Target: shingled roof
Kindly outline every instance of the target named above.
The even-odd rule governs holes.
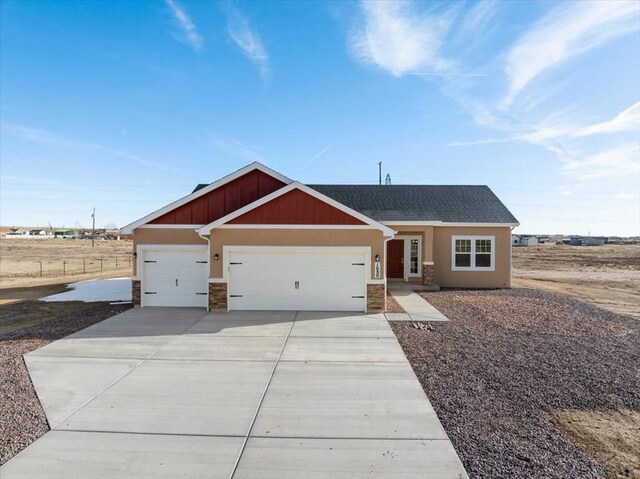
[[[377,221],[437,221],[457,223],[499,223],[516,224],[517,220],[506,207],[486,185],[470,186],[448,185],[444,186],[428,185],[306,185],[319,192]]]
[[[328,185],[306,185],[319,192],[377,221],[438,221],[456,223],[497,223],[514,224],[519,222],[490,189],[488,186],[480,185]],[[208,184],[198,184],[193,193],[203,188]]]

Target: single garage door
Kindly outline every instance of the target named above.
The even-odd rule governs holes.
[[[368,251],[363,250],[353,251],[335,250],[331,248],[310,251],[283,249],[252,251],[229,251],[228,256],[229,306],[229,310],[307,310],[330,311],[366,311],[365,301]]]
[[[142,306],[207,307],[209,267],[206,247],[195,249],[169,249],[155,250],[149,249],[144,251],[143,264],[144,271],[142,281]]]

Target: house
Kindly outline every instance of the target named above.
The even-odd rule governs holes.
[[[584,236],[570,236],[570,244],[573,246],[595,246],[607,244],[608,240],[608,237]]]
[[[519,235],[513,234],[511,236],[512,246],[535,246],[539,244],[539,240],[537,236],[525,235]]]
[[[487,186],[372,185],[304,185],[256,162],[205,186],[200,185],[192,193],[122,228],[123,234],[132,234],[134,253],[133,302],[141,306],[196,306],[222,310],[321,310],[378,312],[385,310],[387,282],[396,281],[435,286],[478,288],[510,288],[511,262],[511,229],[519,223]]]
[[[5,234],[6,238],[21,238],[26,236],[29,232],[27,229],[15,227],[11,227],[7,233]]]
[[[53,233],[55,238],[68,239],[73,239],[77,236],[76,235],[74,230],[57,230]]]
[[[608,239],[609,238],[605,237],[587,236],[589,237],[583,237],[580,243],[584,246],[596,246],[603,245],[608,243]]]

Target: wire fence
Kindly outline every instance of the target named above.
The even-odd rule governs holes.
[[[134,261],[132,255],[125,256],[113,256],[102,258],[66,258],[51,260],[4,260],[0,261],[0,277],[8,278],[25,277],[38,277],[67,276],[119,271],[131,273]]]

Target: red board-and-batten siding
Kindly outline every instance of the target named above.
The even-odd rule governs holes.
[[[153,220],[150,224],[208,224],[285,186],[283,182],[259,170],[254,170],[236,179]]]
[[[300,190],[294,189],[230,221],[229,224],[253,224],[257,225],[276,224],[283,225],[287,224],[300,225],[365,225],[366,223]]]

